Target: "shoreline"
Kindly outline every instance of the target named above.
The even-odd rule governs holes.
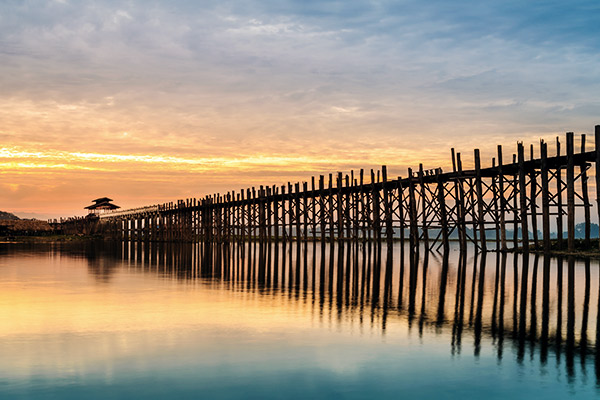
[[[0,244],[39,243],[56,243],[73,242],[96,241],[110,241],[114,240],[101,235],[67,234],[52,234],[50,235],[28,235],[0,236]],[[533,255],[549,255],[555,257],[570,257],[594,259],[600,259],[600,250],[598,247],[598,238],[592,239],[592,247],[588,249],[582,249],[579,245],[573,253],[566,250],[554,249],[548,252],[530,246],[529,253]],[[487,252],[492,253],[500,253],[507,254],[514,253],[524,254],[522,247],[515,250],[509,249],[504,251],[493,249],[488,249]],[[394,243],[401,242],[400,238],[394,238]],[[145,243],[170,243],[168,242],[147,242],[141,241]],[[257,241],[246,238],[243,242]],[[373,238],[364,242],[377,242]],[[450,242],[458,243],[458,240],[450,239]],[[306,241],[307,242],[321,241],[311,239]],[[344,242],[349,242],[353,240],[343,239]],[[489,240],[488,243],[495,243],[495,240]],[[385,238],[380,241],[385,244]],[[406,243],[410,239],[404,239]],[[239,239],[233,242],[240,242]],[[173,243],[182,243],[180,242],[170,242]],[[268,241],[272,243],[275,241]]]

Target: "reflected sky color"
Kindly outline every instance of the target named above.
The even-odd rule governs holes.
[[[0,397],[59,398],[115,398],[180,396],[294,398],[319,397],[365,398],[373,396],[396,399],[400,393],[415,398],[505,398],[519,396],[556,399],[597,397],[600,378],[600,363],[596,353],[599,281],[598,262],[517,257],[461,257],[454,250],[447,261],[433,253],[429,259],[419,258],[414,264],[395,246],[389,274],[386,253],[365,249],[314,246],[260,249],[255,246],[204,248],[198,245],[72,244],[0,245]]]
[[[489,160],[497,143],[513,146],[518,139],[533,143],[569,131],[589,133],[597,122],[599,80],[598,7],[597,1],[492,2],[396,1],[349,2],[329,1],[241,1],[107,2],[57,0],[44,2],[10,0],[0,3],[0,172],[0,202],[3,210],[42,217],[80,214],[91,199],[107,195],[126,208],[263,184],[278,184],[306,179],[314,174],[388,165],[391,175],[406,174],[406,168],[423,161],[425,168],[448,167],[450,146],[470,155],[474,146],[482,147],[482,157]]]

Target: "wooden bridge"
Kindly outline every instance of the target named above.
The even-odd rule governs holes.
[[[529,250],[531,246],[548,251],[552,248],[551,232],[556,231],[556,247],[570,251],[575,251],[576,208],[585,228],[585,246],[590,247],[591,206],[588,191],[588,170],[594,165],[596,198],[600,200],[600,124],[595,129],[595,150],[586,151],[586,136],[582,134],[579,149],[575,149],[573,132],[567,132],[564,152],[557,137],[555,155],[549,155],[547,142],[540,141],[538,158],[534,158],[534,145],[527,152],[523,144],[518,142],[517,152],[506,162],[501,145],[497,147],[497,156],[491,160],[491,166],[482,168],[479,149],[474,149],[474,170],[463,169],[462,155],[452,150],[452,172],[444,172],[440,169],[425,170],[421,164],[417,170],[408,169],[408,177],[389,178],[386,167],[365,176],[364,172],[314,177],[308,182],[274,186],[251,187],[245,191],[211,195],[201,199],[181,200],[177,202],[106,213],[94,222],[93,230],[115,239],[147,241],[207,241],[226,242],[236,240],[284,241],[297,240],[385,240],[389,243],[395,239],[410,240],[411,248],[449,248],[449,240],[458,240],[462,249],[471,243],[481,250]]]

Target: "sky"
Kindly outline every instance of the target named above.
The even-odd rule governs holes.
[[[504,144],[507,155],[516,148],[516,142],[537,143],[540,138],[551,140],[567,131],[591,134],[600,120],[600,2],[594,1],[311,1],[264,0],[232,1],[0,1],[0,209],[23,217],[52,218],[83,214],[93,198],[108,196],[124,209],[257,186],[301,182],[318,175],[387,165],[391,176],[406,176],[407,167],[450,168],[450,148],[462,152],[465,165],[472,163],[473,148],[481,148],[484,167],[490,165],[497,144]]]

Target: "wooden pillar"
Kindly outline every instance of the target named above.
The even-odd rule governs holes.
[[[311,200],[312,216],[312,239],[316,241],[317,214],[316,207],[316,199],[317,195],[315,182],[315,178],[314,175],[311,179],[312,196]]]
[[[574,141],[573,132],[567,132],[567,177],[566,175],[567,183],[567,219],[568,241],[568,250],[571,252],[575,250],[575,187],[574,164]]]
[[[429,251],[429,234],[428,223],[427,216],[428,218],[427,207],[427,193],[425,187],[424,179],[423,164],[419,164],[419,171],[418,176],[420,188],[421,203],[422,209],[421,208],[422,216],[422,225],[424,244],[425,248]]]
[[[492,200],[494,217],[493,218],[494,222],[495,240],[495,248],[497,252],[501,249],[500,238],[500,215],[498,193],[498,175],[492,176],[491,180]],[[496,166],[495,158],[492,158],[492,169],[497,171]]]
[[[281,202],[280,206],[281,210],[281,221],[282,239],[284,242],[287,241],[288,237],[286,218],[287,213],[288,213],[286,205],[286,201],[287,197],[286,193],[286,189],[285,185],[281,185]]]
[[[596,197],[598,217],[599,219],[598,223],[600,224],[600,125],[595,125],[595,158],[596,192]],[[599,236],[599,242],[600,240],[600,234]],[[599,247],[600,249],[600,242]]]
[[[456,164],[457,168],[458,176],[456,183],[458,190],[458,211],[459,241],[461,250],[464,251],[466,250],[467,235],[466,234],[466,219],[465,200],[465,196],[463,184],[463,175],[461,157],[461,153],[456,153]]]
[[[295,213],[294,206],[295,197],[293,193],[293,188],[292,184],[288,181],[288,200],[289,234],[289,239],[291,242],[293,237],[294,219],[298,217]]]
[[[276,243],[279,241],[279,205],[280,203],[278,199],[279,198],[278,193],[278,187],[274,186],[273,187],[273,213],[274,235],[274,239]]]
[[[556,173],[557,187],[557,238],[557,243],[558,249],[563,250],[563,209],[562,194],[563,190],[562,173],[562,165],[558,164]],[[558,136],[556,139],[557,154],[555,156],[560,157],[560,141]]]
[[[442,232],[442,242],[445,255],[449,250],[449,233],[447,215],[444,184],[441,179],[439,172],[436,172],[438,202],[440,210],[440,220]]]
[[[303,182],[302,204],[303,226],[304,230],[303,235],[303,240],[306,242],[308,239],[308,217],[309,215],[307,203],[308,203],[308,193],[307,182]]]
[[[366,207],[364,199],[365,194],[364,189],[364,170],[360,168],[359,177],[359,193],[360,213],[360,217],[359,217],[361,228],[362,241],[365,242],[367,239],[367,220],[366,215],[367,215],[366,211]]]
[[[300,220],[301,212],[301,207],[300,202],[301,198],[300,189],[300,184],[296,182],[295,187],[295,192],[294,196],[295,202],[295,211],[296,233],[296,239],[299,243],[300,241],[302,236],[301,227],[301,218]]]
[[[517,158],[516,154],[512,154],[512,161],[514,173],[512,177],[513,199],[513,206],[512,204],[513,212],[513,249],[516,251],[519,247],[519,242],[518,235],[520,218],[519,209],[519,187],[518,189],[519,181],[519,175],[518,171]],[[514,169],[516,165],[516,169]]]
[[[542,206],[542,219],[543,241],[543,247],[545,252],[549,252],[551,250],[550,229],[550,197],[548,181],[547,149],[547,144],[541,140],[540,145],[541,164]]]
[[[587,172],[587,166],[584,164],[580,164],[580,176],[582,193],[582,197],[584,205],[584,230],[585,228],[584,244],[586,249],[589,249],[591,244],[591,225],[590,206],[587,179],[588,181]],[[585,134],[581,134],[581,154],[585,153],[586,138]]]
[[[359,191],[360,189],[356,178],[354,178],[354,171],[351,171],[352,181],[353,185],[352,196],[352,204],[353,206],[352,211],[353,217],[352,221],[353,227],[352,236],[354,240],[358,240],[359,236],[359,198],[361,194]],[[356,246],[356,255],[359,249]]]
[[[532,229],[534,244],[534,246],[537,250],[539,246],[538,234],[537,217],[537,186],[536,171],[533,165],[530,171],[530,199],[531,215]],[[533,144],[530,147],[530,160],[533,161],[534,159],[534,153]]]
[[[321,241],[324,242],[325,240],[326,220],[324,190],[324,176],[320,174],[319,181],[319,205],[320,227],[320,233]]]
[[[385,220],[386,224],[386,239],[388,247],[393,245],[393,229],[392,208],[389,193],[387,175],[387,166],[383,165],[382,168],[383,192],[384,200]]]
[[[380,195],[377,183],[379,182],[375,180],[374,170],[371,170],[371,181],[372,183],[371,188],[372,200],[373,220],[373,224],[375,232],[375,238],[379,245],[381,238],[381,220],[380,218],[381,214]]]
[[[400,236],[401,248],[404,252],[405,230],[406,222],[404,218],[404,188],[402,184],[402,180],[399,176],[397,181],[398,199],[398,211],[400,222]]]
[[[334,211],[333,210],[333,181],[332,174],[329,174],[329,182],[327,194],[328,196],[328,208],[329,230],[329,238],[332,243],[334,239],[335,226],[335,222],[333,216]]]
[[[240,222],[241,238],[242,242],[245,242],[246,238],[246,214],[246,203],[247,203],[245,199],[244,190],[241,190],[240,197]]]
[[[415,193],[413,178],[413,172],[411,168],[408,169],[409,189],[409,212],[410,234],[410,244],[411,250],[417,247],[419,242],[418,228],[417,215]]]
[[[481,173],[480,154],[479,149],[475,149],[474,152],[475,170],[476,176],[475,180],[477,200],[477,204],[478,222],[480,234],[480,244],[481,250],[485,252],[487,249],[486,238],[485,225],[484,206],[483,199],[482,180]]]
[[[344,237],[343,214],[342,201],[343,203],[342,196],[342,173],[338,171],[337,182],[337,201],[336,205],[337,215],[337,235],[338,239],[342,239]]]
[[[520,213],[522,237],[522,248],[524,252],[529,252],[529,243],[527,207],[526,177],[526,173],[524,163],[524,148],[523,143],[518,143],[518,167],[519,183]]]
[[[346,233],[345,237],[348,239],[352,237],[352,231],[351,208],[351,185],[349,175],[345,175],[345,185],[346,191],[343,195],[343,208],[344,218]],[[350,249],[350,247],[347,248]]]

